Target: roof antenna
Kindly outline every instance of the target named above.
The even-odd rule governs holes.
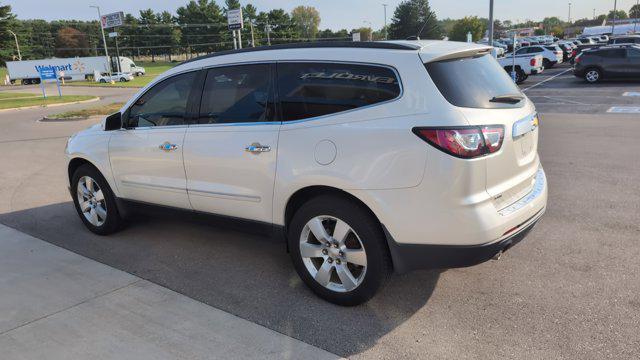
[[[432,11],[431,13],[430,11],[427,17],[424,22],[423,26],[420,29],[416,36],[411,36],[406,39],[408,40],[420,40],[420,36],[424,30],[430,19],[432,15]]]

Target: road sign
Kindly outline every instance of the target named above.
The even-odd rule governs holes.
[[[107,14],[101,16],[101,24],[103,29],[111,28],[119,26],[122,26],[124,22],[124,16],[123,12],[117,12],[115,13]]]
[[[227,11],[228,25],[228,29],[230,30],[234,30],[243,29],[243,18],[242,9],[233,9]]]
[[[56,73],[56,69],[53,67],[44,67],[44,66],[39,68],[39,74],[41,81],[50,80],[56,80],[57,78]]]
[[[361,41],[361,33],[359,32],[355,32],[353,33],[352,34],[352,41],[357,42]]]
[[[111,38],[113,38],[118,36],[118,33],[116,32],[111,32],[107,35]]]

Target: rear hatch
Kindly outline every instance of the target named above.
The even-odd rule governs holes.
[[[471,161],[484,161],[486,165],[486,190],[494,199],[497,208],[501,209],[521,198],[533,189],[534,181],[539,165],[537,150],[538,137],[537,120],[534,107],[493,57],[483,52],[476,55],[442,59],[426,62],[425,67],[439,90],[448,102],[455,106],[472,126],[488,126],[499,125],[504,127],[504,137],[500,150]]]

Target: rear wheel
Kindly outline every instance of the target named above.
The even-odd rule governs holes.
[[[596,83],[600,81],[602,77],[602,74],[600,70],[596,68],[590,68],[585,71],[585,75],[584,76],[585,80],[589,83]]]
[[[516,77],[515,81],[517,84],[521,84],[522,83],[526,80],[527,76],[522,69],[518,68],[517,70],[516,68]]]
[[[294,216],[289,227],[288,240],[292,258],[296,270],[306,285],[320,297],[333,303],[349,306],[361,304],[372,298],[391,272],[391,264],[383,232],[378,222],[369,212],[356,202],[336,195],[330,195],[313,198],[301,207]]]
[[[106,80],[104,79],[100,79],[99,82],[102,83],[106,83]]]
[[[543,60],[543,64],[544,68],[549,69],[553,67],[553,65],[549,59],[544,58]]]
[[[100,235],[107,235],[117,231],[121,227],[122,221],[117,208],[114,195],[104,177],[92,166],[86,164],[79,167],[74,173],[72,177],[71,187],[73,192],[73,198],[75,207],[82,221],[89,230]]]
[[[121,79],[120,77],[120,82],[126,82],[127,81],[123,76]]]

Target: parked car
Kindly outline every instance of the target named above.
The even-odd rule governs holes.
[[[571,61],[574,55],[575,51],[575,49],[572,43],[563,42],[559,42],[557,46],[562,50],[563,54],[563,62],[566,62]]]
[[[615,45],[613,46],[604,46],[596,49],[586,50],[575,59],[573,72],[576,77],[584,78],[589,83],[596,83],[605,79],[626,78],[640,78],[640,46],[636,45]]]
[[[298,43],[220,52],[187,61],[160,75],[102,123],[70,137],[66,149],[70,191],[79,217],[90,231],[103,235],[115,232],[122,224],[122,216],[132,204],[143,203],[218,215],[254,226],[286,240],[296,270],[304,283],[323,299],[343,305],[356,305],[371,298],[393,269],[400,273],[419,268],[465,267],[491,259],[519,242],[544,214],[547,197],[546,178],[537,153],[539,130],[535,107],[496,62],[487,46],[447,41]]]
[[[508,74],[515,75],[514,79],[517,84],[523,83],[528,77],[528,76],[542,73],[544,69],[542,55],[532,54],[527,56],[517,56],[515,59],[515,67],[514,64],[514,60],[512,56],[499,58],[498,61]],[[515,74],[512,73],[512,69],[515,69]]]
[[[546,68],[550,68],[555,65],[563,62],[563,57],[562,50],[554,46],[546,46],[539,45],[535,46],[522,47],[515,52],[516,57],[522,56],[537,55],[541,55],[543,58],[543,66]],[[509,57],[511,55],[506,53],[505,57]]]
[[[94,81],[102,83],[105,83],[113,81],[116,82],[125,82],[130,81],[134,79],[134,76],[130,73],[119,72],[115,72],[110,75],[107,73],[103,73],[96,77],[95,77]]]
[[[611,38],[608,41],[609,44],[640,44],[640,35],[627,35],[625,36],[619,36]]]

